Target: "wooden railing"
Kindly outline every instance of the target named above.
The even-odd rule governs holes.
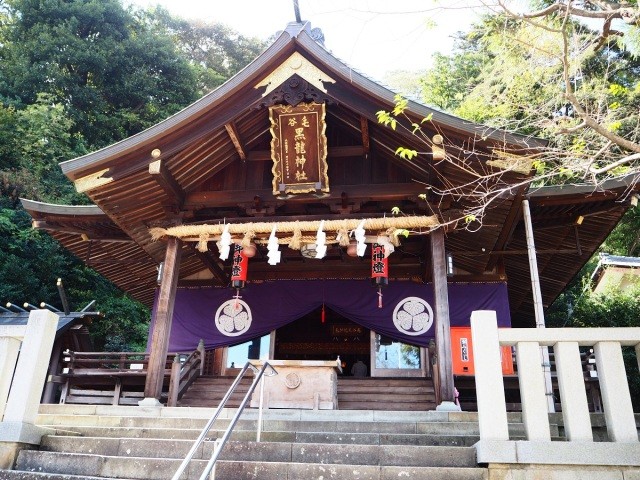
[[[204,344],[201,340],[196,350],[191,353],[187,358],[181,361],[181,355],[175,355],[171,370],[170,383],[167,404],[167,406],[177,406],[178,401],[197,377],[203,374],[204,367],[205,351]]]
[[[471,320],[480,438],[476,448],[479,463],[518,463],[640,466],[640,442],[624,365],[621,346],[633,346],[640,357],[640,328],[546,328],[498,329],[495,311],[477,311],[472,314]],[[518,376],[526,441],[510,441],[499,349],[505,345],[515,346],[518,366]],[[580,353],[580,346],[593,347],[599,379],[605,420],[609,442],[594,442]],[[553,347],[562,409],[562,421],[567,442],[556,442],[551,446],[550,426],[540,351],[541,346]]]
[[[63,372],[58,379],[63,386],[59,403],[105,404],[120,405],[124,404],[135,405],[144,398],[143,393],[149,359],[149,354],[144,352],[82,352],[64,351],[62,360]],[[168,354],[164,374],[165,394],[168,406],[174,406],[197,376],[201,375],[204,367],[204,346],[202,341],[193,352],[181,353],[172,352]]]

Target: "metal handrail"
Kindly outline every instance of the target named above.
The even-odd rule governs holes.
[[[190,450],[172,478],[172,480],[178,480],[184,472],[195,454],[196,451],[204,441],[208,432],[245,374],[250,368],[255,374],[254,379],[247,393],[241,403],[236,414],[231,421],[221,440],[217,443],[216,448],[203,473],[200,479],[205,480],[211,471],[220,453],[245,407],[258,382],[263,376],[267,367],[271,372],[266,376],[272,376],[277,374],[276,370],[266,361],[260,370],[248,361],[241,370],[221,401],[213,415],[207,423],[194,443]],[[259,408],[262,409],[262,400]]]

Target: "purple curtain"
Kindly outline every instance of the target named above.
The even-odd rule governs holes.
[[[434,307],[432,285],[395,281],[383,290],[383,308],[378,308],[378,293],[368,280],[306,280],[302,281],[275,281],[260,283],[250,283],[241,292],[241,300],[233,300],[234,290],[226,288],[181,288],[177,290],[169,347],[169,351],[189,351],[196,347],[201,338],[208,349],[241,343],[268,333],[302,317],[323,304],[352,321],[396,340],[424,347],[435,335],[433,311]],[[450,320],[452,326],[469,326],[471,312],[475,310],[496,310],[499,327],[511,326],[506,283],[501,283],[448,284]],[[155,318],[154,306],[151,330]]]

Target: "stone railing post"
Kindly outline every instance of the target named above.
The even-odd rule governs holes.
[[[495,312],[477,311],[471,314],[480,440],[475,446],[478,463],[507,465],[518,464],[536,468],[540,465],[560,465],[570,469],[576,479],[595,465],[622,468],[640,466],[640,444],[622,354],[621,346],[640,347],[640,328],[553,328],[549,329],[525,328],[497,328]],[[516,351],[521,402],[527,440],[509,440],[504,391],[499,352],[502,346],[515,346]],[[585,380],[580,357],[580,347],[593,347],[602,394],[609,441],[594,442],[590,413],[588,409]],[[540,347],[554,347],[557,377],[566,442],[552,442],[546,400],[543,367]]]
[[[542,357],[540,346],[538,342],[519,342],[516,346],[516,353],[523,420],[528,440],[549,441],[551,437],[548,415],[548,407]]]
[[[0,420],[2,420],[13,377],[21,342],[15,338],[6,336],[8,337],[0,337]]]
[[[594,347],[597,366],[608,434],[611,441],[620,442],[638,442],[638,437],[628,383],[620,344],[616,342],[598,342]]]
[[[481,440],[508,440],[509,438],[505,396],[501,365],[497,320],[495,311],[474,311],[471,316],[471,327],[473,342],[473,351],[475,366],[475,377],[479,427]]]
[[[590,419],[581,361],[580,354],[577,341],[564,341],[554,344],[555,359],[565,432],[567,439],[571,441],[593,441],[593,436]]]
[[[3,420],[0,424],[0,442],[10,442],[24,444],[38,444],[45,429],[35,426],[35,422],[44,386],[50,358],[58,324],[58,316],[49,310],[34,310],[30,312],[28,323],[25,330],[20,353],[4,413]]]

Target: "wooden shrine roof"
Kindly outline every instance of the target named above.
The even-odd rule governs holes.
[[[585,193],[582,186],[540,188],[529,194],[544,306],[549,306],[588,260],[621,218],[628,205],[620,199],[628,194],[628,181],[609,182],[603,190]],[[56,206],[22,199],[24,207],[32,216],[37,227],[47,229],[50,234],[76,255],[132,296],[148,305],[152,304],[155,290],[158,264],[142,247],[132,241],[122,241],[124,234],[106,214],[96,214],[98,207]],[[482,243],[483,236],[467,232],[450,232],[446,240],[447,248],[453,253],[455,266],[470,271],[476,264],[487,265],[503,257],[508,284],[512,316],[515,326],[534,326],[534,319],[526,241],[520,203],[506,214],[505,229],[511,222],[513,232],[503,246],[496,248]],[[300,278],[302,270],[310,277],[352,278],[365,277],[370,274],[368,262],[348,257],[341,248],[333,247],[325,260],[304,259],[299,253],[283,248],[283,256],[290,259],[276,267],[268,266],[265,258],[252,258],[250,278],[254,280]],[[425,266],[426,238],[420,237],[406,242],[392,257],[391,278],[409,278],[419,281],[428,279],[428,270]],[[467,275],[455,275],[450,281],[505,280],[499,275]],[[203,270],[203,264],[191,261],[182,265],[180,277],[185,278]],[[223,281],[215,278],[192,283],[218,285]],[[199,257],[192,243],[184,247],[197,261]],[[207,256],[205,262],[215,262],[214,256]]]
[[[159,262],[164,260],[165,243],[151,240],[150,228],[177,224],[270,222],[382,217],[398,206],[404,215],[437,215],[442,219],[465,206],[465,200],[420,199],[427,186],[443,180],[459,186],[473,181],[474,175],[433,160],[423,141],[411,134],[411,129],[394,129],[378,124],[376,112],[394,107],[394,93],[349,68],[312,39],[305,25],[291,24],[265,52],[225,84],[173,116],[136,135],[98,151],[60,164],[65,174],[96,204],[91,207],[64,207],[23,200],[24,207],[33,217],[35,227],[46,229],[66,247],[139,301],[152,304]],[[572,222],[581,214],[585,219],[579,227],[581,254],[553,253],[541,257],[544,303],[552,302],[615,225],[626,207],[616,201],[625,194],[623,184],[588,195],[577,187],[538,190],[529,194],[535,222],[546,224],[536,232],[536,240],[547,249],[575,250]],[[325,102],[326,108],[330,194],[305,194],[285,199],[273,196],[268,106],[295,98]],[[505,195],[488,210],[479,231],[449,231],[445,244],[454,254],[456,267],[467,274],[454,280],[505,279],[499,268],[503,257],[509,282],[513,316],[530,322],[528,266],[525,254],[510,254],[502,250],[523,250],[521,200],[528,193],[522,187]],[[526,156],[544,146],[544,141],[477,125],[409,101],[406,113],[412,123],[430,116],[432,120],[423,124],[427,136],[442,135],[447,153],[482,167],[498,153]],[[261,247],[250,265],[250,280],[301,278],[368,278],[371,269],[367,260],[347,256],[343,248],[332,246],[323,260],[305,259],[298,251],[282,248],[283,262],[274,267],[266,263],[266,249]],[[216,247],[210,242],[210,252],[198,253],[193,242],[185,243],[179,276],[181,283],[226,285],[229,268],[218,259]],[[390,258],[391,277],[429,281],[428,236],[410,235]],[[414,159],[403,159],[395,154],[398,145],[422,152]],[[527,174],[507,171],[500,180],[510,185],[522,180]]]

